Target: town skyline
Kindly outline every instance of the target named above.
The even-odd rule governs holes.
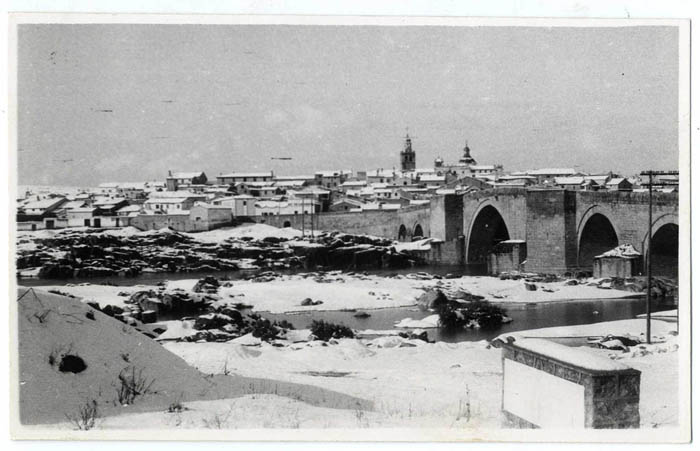
[[[316,26],[74,25],[21,25],[19,35],[18,100],[19,112],[18,157],[19,185],[91,185],[107,181],[162,180],[167,171],[201,170],[212,175],[233,171],[272,171],[283,176],[333,169],[369,170],[399,168],[399,155],[407,126],[417,155],[417,168],[432,167],[436,157],[456,162],[467,139],[478,164],[502,164],[507,172],[542,167],[572,167],[590,173],[613,171],[630,175],[645,169],[678,169],[677,31],[671,27],[572,28],[541,29],[522,27],[423,27],[419,33],[412,27],[320,27]]]

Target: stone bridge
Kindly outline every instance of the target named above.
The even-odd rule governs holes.
[[[591,270],[594,256],[622,244],[631,244],[646,257],[649,248],[648,219],[649,193],[617,192],[569,191],[561,189],[495,189],[481,191],[460,196],[450,195],[433,199],[431,206],[431,236],[442,240],[446,249],[458,249],[453,253],[462,257],[460,263],[484,265],[488,255],[496,243],[506,240],[523,240],[527,247],[525,270],[539,272],[558,272],[577,269]],[[659,262],[660,268],[677,267],[679,222],[678,215],[678,193],[653,193],[651,248],[654,262]]]
[[[428,205],[412,206],[398,210],[371,210],[360,212],[333,212],[311,215],[283,215],[257,216],[252,219],[256,221],[278,227],[291,227],[296,229],[308,231],[312,230],[339,231],[354,234],[365,234],[403,241],[410,241],[414,237],[430,236],[431,213]]]
[[[415,237],[428,236],[441,240],[434,244],[429,258],[437,263],[485,266],[486,260],[496,244],[505,240],[520,240],[525,243],[527,255],[524,270],[536,272],[558,272],[592,269],[594,256],[622,244],[632,244],[645,258],[649,249],[648,222],[649,193],[574,191],[559,189],[500,189],[480,191],[463,195],[447,195],[433,198],[429,205],[408,207],[398,210],[379,210],[359,212],[340,212],[311,215],[291,215],[259,216],[253,219],[275,226],[309,230],[337,230],[349,233],[374,235],[407,242]],[[660,268],[678,266],[679,201],[677,193],[653,193],[652,255]]]

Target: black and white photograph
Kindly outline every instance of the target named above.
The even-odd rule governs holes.
[[[690,21],[681,19],[490,19],[425,17],[81,15],[10,15],[10,352],[10,421],[15,438],[87,439],[266,440],[689,442],[690,438],[690,77]]]

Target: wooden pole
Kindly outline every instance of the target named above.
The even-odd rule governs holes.
[[[302,197],[302,239],[305,235],[305,206],[304,197]]]
[[[653,182],[652,184],[653,176],[653,171],[649,170],[649,206],[648,229],[647,263],[647,288],[646,311],[646,332],[647,344],[651,344],[651,304],[652,262],[651,264],[652,258],[652,214]]]

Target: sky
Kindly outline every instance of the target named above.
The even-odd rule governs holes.
[[[18,42],[18,184],[87,186],[109,181],[163,180],[169,171],[204,171],[210,179],[223,172],[272,170],[282,175],[309,174],[319,170],[397,168],[406,131],[412,136],[418,167],[431,167],[438,155],[447,162],[458,161],[466,140],[478,164],[502,164],[507,171],[547,167],[572,167],[585,172],[614,171],[630,175],[645,169],[678,169],[678,33],[675,27],[550,28],[520,27],[425,27],[249,25],[110,25],[20,24]]]

